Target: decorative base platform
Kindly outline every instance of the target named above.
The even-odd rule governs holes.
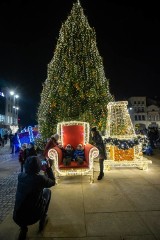
[[[60,177],[71,176],[89,176],[90,180],[90,183],[93,183],[94,181],[94,170],[93,168],[91,169],[86,168],[88,169],[86,169],[82,168],[84,169],[78,168],[80,169],[74,169],[70,168],[65,170],[60,170],[55,168],[54,171],[55,169],[55,173],[56,183],[57,185],[60,179]]]
[[[148,164],[152,164],[152,161],[147,159],[143,157],[143,159],[137,159],[130,161],[132,160],[127,161],[127,160],[120,161],[110,160],[104,160],[104,170],[109,170],[107,171],[111,170],[111,167],[136,167],[142,170],[148,170]]]

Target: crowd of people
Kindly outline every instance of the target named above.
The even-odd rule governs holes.
[[[17,135],[17,133],[13,134],[11,133],[13,132],[8,133],[7,131],[3,136],[3,138],[1,134],[0,135],[0,146],[3,147],[8,143],[8,141],[10,142],[11,154],[19,152],[20,146],[19,148],[19,143]]]
[[[13,139],[13,134],[12,133],[8,133],[7,130],[5,134],[3,134],[3,137],[1,133],[0,134],[0,146],[3,147],[8,143],[8,139],[10,141],[10,145],[11,147],[12,137]]]

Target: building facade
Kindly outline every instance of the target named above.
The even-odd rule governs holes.
[[[5,98],[3,92],[0,92],[0,126],[5,124]]]
[[[11,91],[7,88],[2,88],[0,91],[0,134],[3,136],[6,132],[11,130],[13,133],[17,131],[18,127],[18,117],[19,103],[18,101],[19,97],[17,93],[13,91]]]
[[[155,128],[160,129],[160,109],[159,102],[154,100],[148,99],[144,96],[145,97],[139,96],[141,97],[130,97],[128,100],[128,108],[134,128],[139,128],[140,130],[146,128]]]

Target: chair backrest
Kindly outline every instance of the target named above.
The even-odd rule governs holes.
[[[57,133],[58,133],[60,137],[59,141],[61,142],[64,147],[68,144],[71,144],[75,150],[76,146],[81,143],[83,145],[87,144],[89,141],[89,136],[90,130],[89,123],[85,122],[75,121],[71,121],[69,122],[64,122],[58,123],[57,128]]]

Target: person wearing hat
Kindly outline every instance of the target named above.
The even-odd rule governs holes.
[[[63,148],[63,164],[66,166],[70,165],[73,158],[73,154],[74,152],[72,145],[71,147],[71,144],[67,144],[65,148],[64,150]]]
[[[85,157],[84,150],[84,148],[82,144],[78,144],[76,150],[74,152],[73,159],[80,165],[82,165],[84,161]]]
[[[20,227],[20,231],[19,235],[18,240],[25,240],[28,230],[28,226],[34,224],[39,221],[39,231],[43,230],[46,223],[46,219],[49,206],[51,198],[51,191],[49,188],[55,185],[55,178],[51,168],[48,161],[47,164],[47,173],[48,177],[40,174],[41,166],[41,160],[36,156],[29,156],[26,160],[25,165],[24,163],[25,172],[19,173],[18,178],[18,183],[16,192],[14,208],[13,213],[13,219],[16,224]]]
[[[58,144],[59,135],[57,134],[53,134],[55,135],[52,135],[50,139],[47,143],[44,150],[43,155],[45,158],[45,159],[49,159],[51,165],[52,167],[52,162],[49,158],[48,155],[48,151],[52,148],[56,146],[58,146],[59,142]]]
[[[98,177],[97,180],[101,180],[104,176],[104,171],[103,173],[104,167],[104,161],[107,157],[106,154],[106,150],[105,145],[103,141],[102,137],[96,127],[93,127],[91,130],[92,140],[95,146],[98,148],[99,152],[99,160],[100,172]]]

